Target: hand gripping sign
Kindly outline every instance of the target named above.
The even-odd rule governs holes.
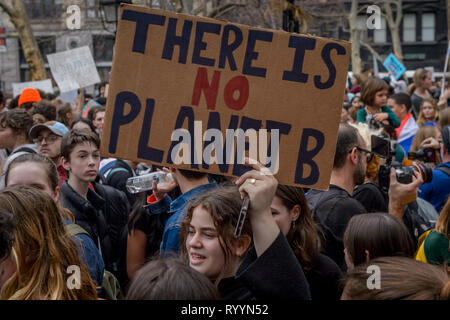
[[[101,148],[103,156],[150,162],[156,164],[238,177],[250,168],[243,165],[245,156],[255,159],[267,167],[282,184],[312,187],[320,189],[328,189],[335,148],[349,60],[350,46],[348,42],[245,26],[212,19],[145,8],[133,5],[121,5]]]

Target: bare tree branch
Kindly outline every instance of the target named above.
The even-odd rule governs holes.
[[[361,45],[362,45],[368,49],[371,53],[371,54],[375,56],[378,61],[382,63],[384,62],[380,55],[374,50],[372,46],[369,45],[369,44],[362,41],[360,41]]]
[[[229,11],[235,7],[245,7],[245,4],[231,3],[229,3],[214,9],[208,16],[208,17],[213,18],[220,16],[224,14]]]
[[[5,2],[4,0],[0,0],[0,8],[2,8],[10,17],[14,17],[15,15],[15,13],[12,7]]]

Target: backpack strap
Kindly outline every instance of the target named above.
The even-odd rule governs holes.
[[[65,225],[66,230],[71,236],[75,236],[81,234],[85,234],[89,236],[91,235],[87,232],[87,231],[77,224],[73,223]]]
[[[438,167],[434,169],[441,171],[445,173],[449,176],[450,176],[450,168],[446,166],[440,166],[442,167]]]
[[[20,147],[20,148],[12,152],[10,155],[17,154],[15,153],[21,152],[34,153],[32,154],[38,153],[35,150],[29,147]]]
[[[99,174],[102,175],[106,174],[105,173],[116,165],[117,160],[114,160],[108,163],[99,170]]]

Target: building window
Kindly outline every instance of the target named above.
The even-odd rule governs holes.
[[[47,63],[47,56],[48,54],[52,54],[56,52],[56,44],[55,37],[53,36],[44,36],[40,37],[36,37],[37,44],[45,63]],[[20,49],[19,52],[20,55],[19,60],[21,64],[26,63],[27,63],[22,49],[22,45],[20,41],[19,42]]]
[[[381,17],[381,28],[379,29],[375,29],[374,32],[374,43],[384,43],[387,41],[386,36],[386,19],[383,17]]]
[[[94,35],[93,37],[94,51],[94,60],[97,61],[112,61],[114,45],[114,37],[112,36],[98,35]]]
[[[435,14],[433,13],[426,13],[422,15],[422,41],[435,41]]]
[[[405,14],[403,18],[403,42],[415,42],[416,40],[416,15],[414,14]]]
[[[357,16],[356,27],[357,30],[359,34],[359,37],[360,41],[366,41],[367,39],[367,25],[366,27],[367,16],[363,15],[365,16],[360,15],[362,16]]]
[[[25,7],[29,18],[33,20],[33,19],[42,20],[48,20],[54,18],[59,18],[61,14],[62,6],[62,0],[25,0]]]
[[[87,18],[89,18],[94,19],[98,17],[98,13],[99,1],[97,0],[86,0],[86,14]]]

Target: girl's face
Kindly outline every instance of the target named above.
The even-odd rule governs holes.
[[[58,198],[59,188],[58,186],[54,191],[50,184],[45,168],[39,164],[35,162],[24,162],[16,165],[9,171],[8,180],[6,183],[7,186],[21,185],[25,185],[38,188],[46,193],[52,197],[56,202]]]
[[[286,237],[292,225],[292,222],[297,220],[299,215],[296,210],[289,210],[282,202],[281,198],[275,196],[272,201],[271,206],[272,215],[275,221],[282,232]]]
[[[383,89],[383,90],[376,92],[374,100],[374,107],[380,108],[385,105],[386,106],[388,89]]]
[[[435,114],[434,109],[431,103],[429,102],[424,102],[422,109],[424,118],[427,120],[434,120],[434,116]]]
[[[428,72],[426,77],[422,82],[422,87],[425,89],[429,89],[432,85],[432,76],[430,72]]]
[[[16,136],[10,127],[6,126],[4,127],[0,125],[0,148],[6,148],[13,149],[14,146],[16,142]]]
[[[62,163],[64,168],[69,172],[69,180],[74,176],[79,180],[86,182],[90,182],[94,181],[97,175],[99,167],[100,159],[99,151],[95,144],[91,142],[86,141],[76,145],[70,154],[70,159],[63,159]]]
[[[199,205],[193,211],[192,218],[188,226],[186,241],[185,243],[188,255],[190,267],[203,274],[212,280],[216,279],[224,268],[225,266],[225,255],[221,245],[221,242],[213,220],[209,212]]]
[[[359,102],[360,102],[360,98],[359,97],[355,97],[352,101],[352,106],[358,106]]]

